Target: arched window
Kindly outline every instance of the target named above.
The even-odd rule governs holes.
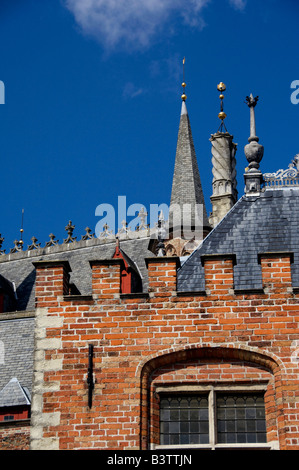
[[[277,423],[278,410],[275,400],[275,395],[280,385],[280,374],[278,366],[273,359],[268,359],[258,354],[231,348],[211,348],[190,349],[170,353],[153,359],[144,366],[142,373],[143,400],[142,429],[141,437],[143,449],[181,448],[226,449],[238,449],[242,448],[265,449],[279,448],[279,439]],[[275,380],[277,380],[277,390],[275,388]]]

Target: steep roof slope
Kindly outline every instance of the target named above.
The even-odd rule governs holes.
[[[0,321],[0,391],[1,393],[0,406],[8,406],[7,403],[9,393],[14,393],[18,403],[21,395],[19,390],[17,395],[18,383],[23,388],[27,389],[30,396],[31,391],[33,368],[34,336],[34,318],[21,318],[23,319]],[[16,379],[8,386],[8,384],[12,379]]]
[[[261,267],[258,263],[258,253],[285,251],[294,253],[294,262],[292,266],[292,276],[293,286],[299,286],[299,240],[298,236],[299,220],[299,189],[286,188],[281,190],[272,190],[268,189],[258,197],[249,197],[243,196],[220,223],[208,236],[201,245],[188,259],[178,271],[178,291],[189,291],[204,290],[204,269],[201,262],[201,256],[205,254],[235,254],[237,263],[234,269],[235,289],[253,289],[262,288]]]

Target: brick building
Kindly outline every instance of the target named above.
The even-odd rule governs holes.
[[[1,319],[0,324],[0,449],[101,449],[119,450],[248,448],[253,449],[299,449],[299,339],[298,330],[299,308],[299,246],[297,234],[299,219],[299,199],[297,159],[285,171],[263,175],[258,167],[264,152],[255,131],[255,99],[248,97],[251,117],[251,133],[245,153],[249,166],[245,174],[245,193],[238,201],[236,190],[235,159],[236,147],[224,126],[225,113],[219,114],[223,127],[212,136],[213,174],[212,212],[209,221],[204,207],[203,216],[204,240],[188,239],[183,235],[174,237],[171,225],[168,238],[152,239],[142,217],[140,230],[130,236],[122,231],[115,237],[106,238],[107,227],[98,239],[88,229],[80,242],[75,240],[71,222],[66,228],[69,237],[59,245],[53,234],[43,249],[36,241],[25,251],[17,242],[11,252],[0,256]],[[204,203],[188,114],[184,94],[171,199],[178,205]]]

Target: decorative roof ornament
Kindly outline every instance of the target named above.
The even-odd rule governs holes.
[[[41,244],[39,243],[37,244],[38,239],[37,238],[33,236],[31,239],[32,240],[32,244],[28,246],[28,250],[38,249],[39,248]]]
[[[83,241],[87,241],[86,240],[94,238],[94,233],[92,233],[92,230],[88,227],[86,227],[85,230],[86,234],[82,236],[81,240]]]
[[[70,220],[68,224],[65,228],[68,234],[68,236],[64,241],[65,244],[74,242],[76,239],[76,237],[72,237],[75,227]]]
[[[262,176],[264,176],[265,186],[272,189],[280,189],[283,187],[299,187],[299,154],[297,154],[289,165],[286,170],[281,169],[274,173],[267,173]]]
[[[186,101],[187,97],[187,95],[185,93],[186,84],[185,81],[185,58],[184,56],[183,63],[183,81],[182,85],[183,89],[183,93],[181,97],[182,101]]]
[[[140,223],[138,228],[139,232],[141,230],[146,230],[148,229],[147,220],[148,213],[146,212],[144,207],[143,206],[138,214],[139,220],[140,218]]]
[[[166,251],[164,242],[166,237],[166,233],[167,233],[165,226],[166,225],[163,212],[161,211],[159,215],[158,222],[156,225],[157,227],[157,236],[158,242],[156,250],[157,257],[162,257],[166,255]]]
[[[110,238],[114,237],[113,231],[108,229],[110,228],[109,227],[107,223],[105,223],[103,227],[103,231],[100,235],[99,238],[105,238],[103,239]]]
[[[250,110],[250,136],[248,140],[249,144],[245,148],[245,153],[247,160],[249,164],[249,169],[259,169],[259,165],[263,157],[264,153],[264,147],[258,143],[260,138],[256,136],[256,125],[255,112],[255,108],[259,99],[258,95],[255,99],[252,94],[246,97],[246,102]]]
[[[56,237],[55,236],[52,232],[49,236],[50,240],[46,243],[45,247],[49,247],[53,246],[58,245],[59,240],[55,240]]]
[[[246,145],[244,149],[246,158],[249,164],[248,168],[244,176],[245,182],[245,193],[249,196],[253,196],[260,195],[262,185],[264,181],[262,173],[259,169],[261,160],[262,160],[264,153],[264,147],[258,143],[259,139],[256,134],[256,129],[255,108],[260,97],[255,97],[255,99],[252,94],[246,97],[246,103],[250,109],[250,136],[248,140],[249,144]]]
[[[2,250],[2,246],[5,239],[3,238],[1,234],[0,235],[0,255],[4,255],[5,254],[5,250]]]
[[[11,255],[12,253],[21,252],[23,249],[23,242],[22,244],[20,240],[15,240],[14,242],[14,246],[10,251]]]
[[[126,220],[123,220],[121,223],[122,226],[123,227],[118,230],[118,235],[126,235],[126,237],[129,231],[128,224]]]
[[[220,82],[217,86],[218,91],[221,93],[219,97],[221,101],[220,102],[220,112],[218,115],[219,119],[221,120],[221,124],[218,130],[218,132],[223,132],[223,131],[227,132],[226,125],[225,127],[224,120],[225,120],[227,116],[225,112],[224,111],[223,101],[225,97],[223,93],[226,91],[226,85],[222,82]]]

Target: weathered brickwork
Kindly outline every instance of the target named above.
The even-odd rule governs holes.
[[[204,256],[202,260],[205,270],[205,292],[177,293],[176,284],[178,258],[151,258],[147,260],[149,283],[148,294],[121,294],[120,289],[120,277],[122,261],[118,259],[91,262],[93,296],[68,296],[68,262],[36,262],[36,309],[35,356],[31,429],[31,449],[147,449],[159,443],[159,390],[164,387],[241,387],[254,387],[265,390],[267,441],[282,449],[299,449],[299,370],[297,356],[299,301],[297,293],[292,289],[291,276],[292,255],[288,253],[260,254],[259,260],[263,275],[263,290],[243,292],[234,290],[233,268],[236,261],[233,255]],[[88,344],[94,344],[92,408],[88,408]]]
[[[24,422],[12,423],[9,425],[7,424],[0,426],[0,450],[29,450],[30,446],[30,421],[28,420]]]

